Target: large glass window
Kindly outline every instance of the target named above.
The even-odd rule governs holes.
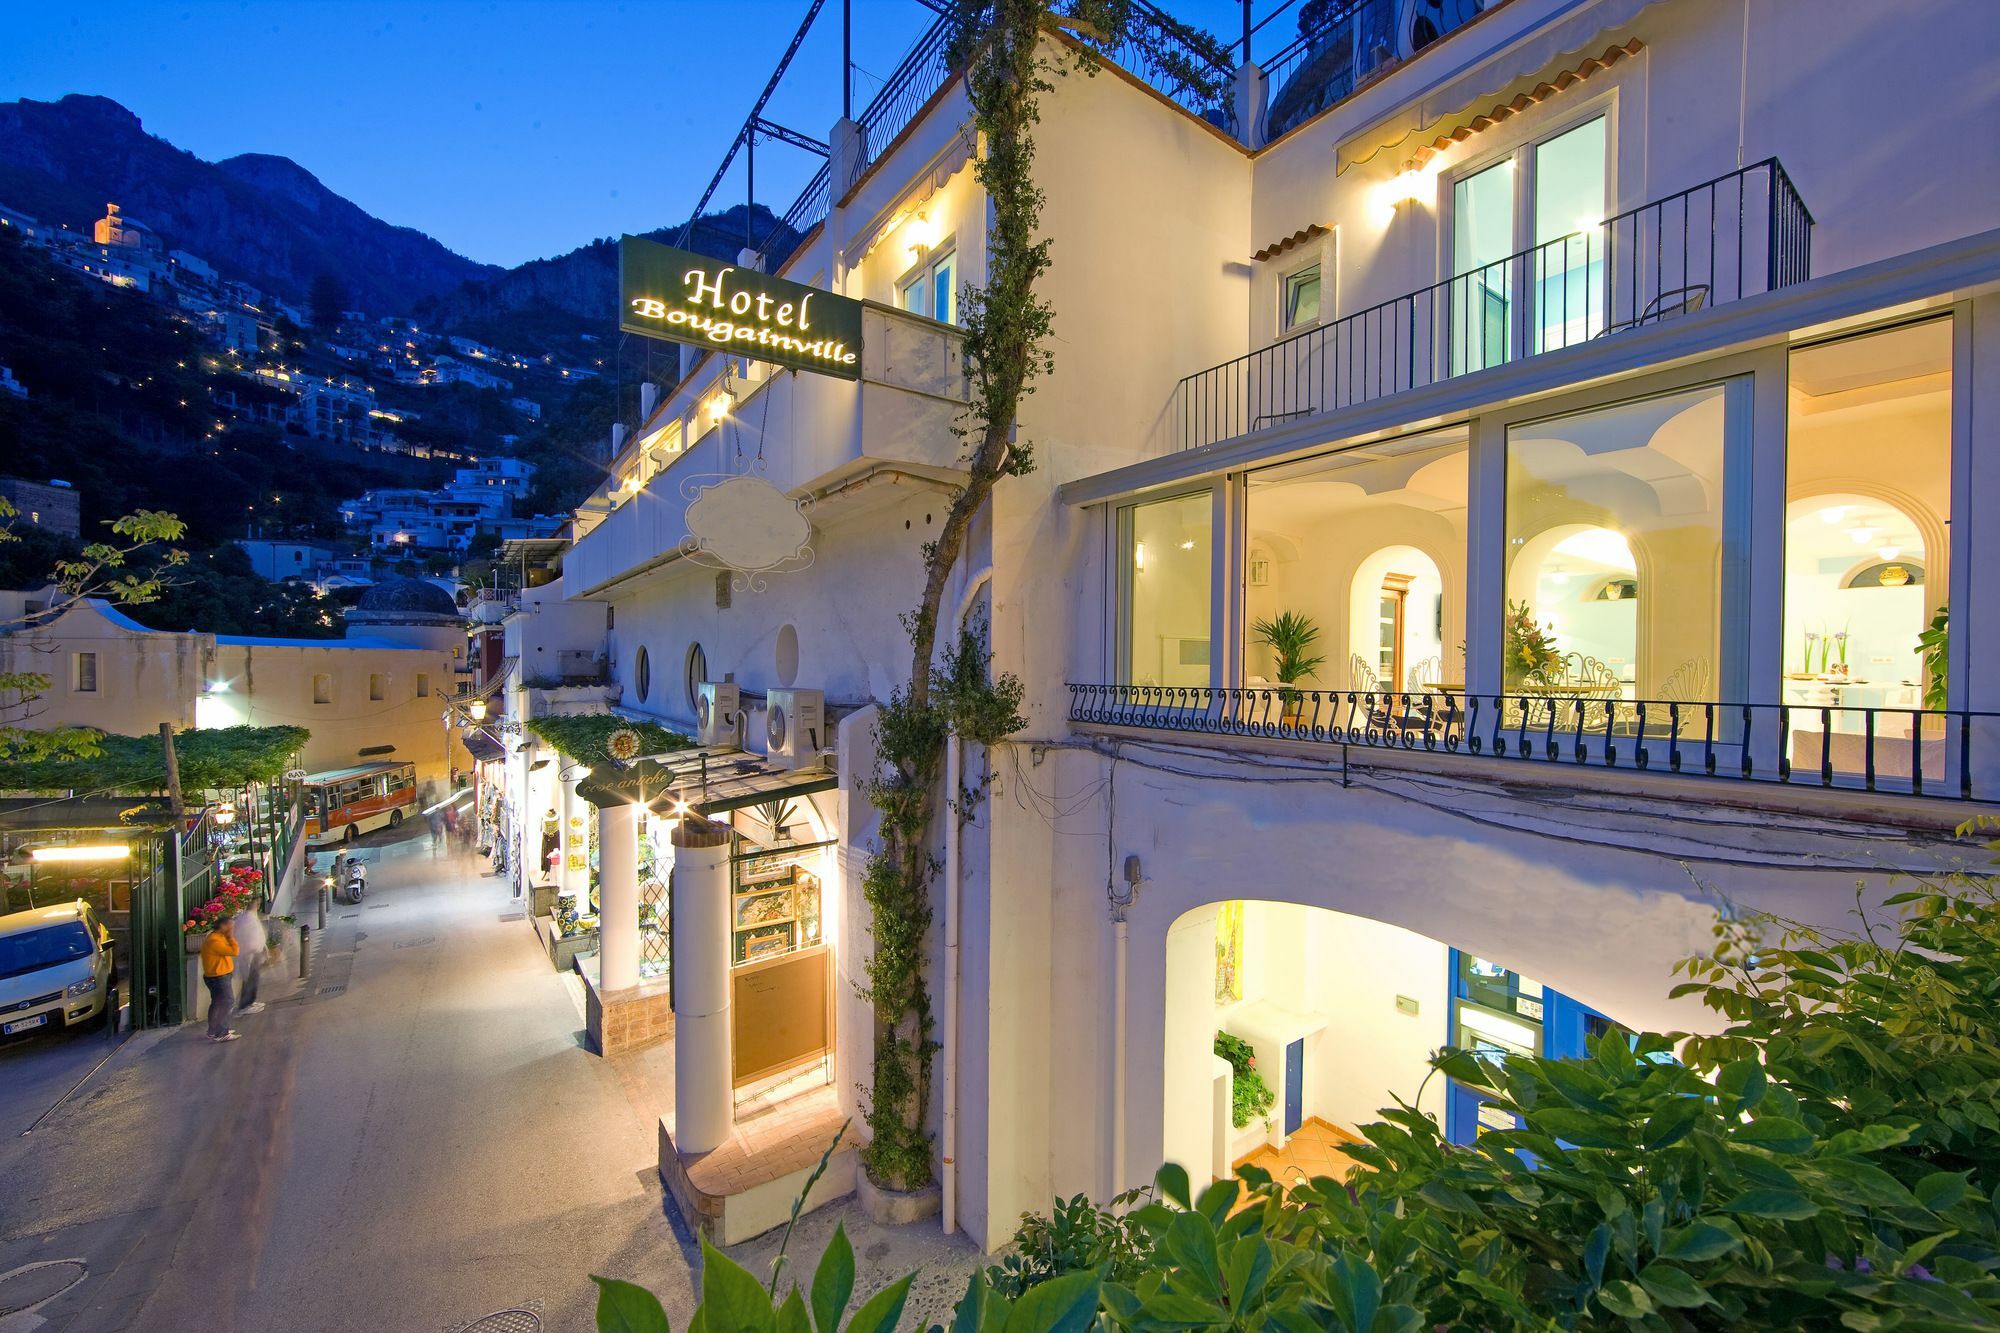
[[[1597,699],[1714,700],[1720,656],[1723,468],[1727,389],[1720,383],[1508,428],[1504,684],[1509,693]]]
[[[1267,685],[1289,700],[1286,688],[1371,694],[1463,689],[1463,601],[1468,473],[1464,432],[1460,430],[1371,445],[1255,473],[1249,480],[1246,520],[1244,685],[1253,689]]]
[[[1551,350],[1587,340],[1604,327],[1602,307],[1605,298],[1603,241],[1597,230],[1606,210],[1606,122],[1601,116],[1536,146],[1534,153],[1534,199],[1532,280],[1535,284],[1537,351]]]
[[[1132,506],[1121,511],[1122,585],[1121,684],[1197,687],[1209,685],[1211,656],[1212,496],[1207,490],[1165,500]]]
[[[1454,375],[1503,363],[1514,357],[1525,336],[1529,350],[1539,352],[1584,341],[1604,328],[1604,242],[1597,229],[1607,209],[1607,121],[1600,116],[1517,150],[1511,157],[1453,182],[1449,360]],[[1516,286],[1525,283],[1530,309],[1517,308]]]
[[[1789,370],[1783,664],[1783,697],[1794,706],[1790,744],[1793,765],[1856,772],[1864,770],[1871,709],[1935,709],[1944,707],[1943,675],[1930,671],[1920,638],[1946,608],[1946,535],[1951,517],[1950,474],[1952,321],[1944,318],[1814,346],[1792,353]],[[1943,727],[1932,722],[1923,737],[1913,737],[1911,716],[1879,713],[1873,716],[1876,776],[1909,777],[1914,753],[1930,779],[1943,780]]]
[[[1515,161],[1510,158],[1453,184],[1450,358],[1454,375],[1506,362],[1511,348],[1511,266],[1505,261],[1514,250],[1514,205]]]

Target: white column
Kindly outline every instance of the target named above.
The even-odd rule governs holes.
[[[637,986],[639,950],[637,914],[638,819],[639,806],[621,803],[600,807],[600,949],[599,954],[600,990],[608,992]]]
[[[560,783],[559,826],[559,863],[556,881],[557,892],[575,894],[581,904],[588,887],[588,820],[594,808],[577,794],[577,784],[581,775],[573,763],[565,771],[569,773]]]
[[[535,743],[530,739],[519,744],[518,750],[508,759],[508,825],[504,834],[508,841],[508,870],[516,897],[522,896],[531,880],[526,864],[535,856],[529,833],[532,803],[531,782]]]
[[[671,909],[674,989],[675,1146],[683,1153],[708,1152],[722,1145],[732,1127],[731,992],[729,837],[725,827],[693,817],[683,818],[672,834],[675,851]]]

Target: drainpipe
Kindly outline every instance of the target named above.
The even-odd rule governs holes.
[[[943,1232],[948,1235],[957,1230],[956,1213],[957,1049],[960,970],[961,819],[948,805],[957,800],[962,781],[963,742],[955,733],[947,737],[946,784],[948,801],[945,864],[946,895],[945,914],[944,1057],[942,1103],[942,1162],[941,1219]],[[956,635],[980,590],[990,582],[994,571],[990,564],[969,575],[947,631]]]

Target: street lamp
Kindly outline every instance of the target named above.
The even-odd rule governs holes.
[[[475,698],[465,706],[465,710],[468,715],[475,723],[483,721],[487,714],[487,704],[483,698]]]

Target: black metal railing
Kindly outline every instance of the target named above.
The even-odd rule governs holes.
[[[1181,380],[1171,410],[1179,449],[1200,447],[1289,420],[1325,413],[1684,315],[1803,281],[1809,274],[1812,218],[1778,160],[1772,158],[1632,209],[1585,228],[1332,321]]]
[[[830,163],[822,163],[783,216],[776,221],[761,247],[766,253],[774,272],[790,257],[790,250],[781,255],[772,253],[774,240],[789,231],[793,247],[826,218],[830,210]]]
[[[1231,100],[1231,82],[1235,71],[1228,58],[1228,49],[1209,35],[1176,19],[1149,0],[1133,0],[1126,41],[1104,53],[1105,57],[1193,115],[1234,136],[1238,130]]]
[[[1274,139],[1351,95],[1358,87],[1400,59],[1396,27],[1398,0],[1349,0],[1331,7],[1319,24],[1259,63],[1267,80],[1266,138]]]
[[[853,186],[942,87],[952,72],[948,62],[951,30],[950,17],[940,16],[918,39],[857,118],[864,131],[863,152],[857,157],[852,177],[840,184],[842,193]]]
[[[1486,757],[1524,762],[1985,802],[2000,800],[2000,773],[1975,766],[1975,746],[1990,757],[2000,745],[2000,713],[1604,698],[1579,693],[1479,694],[1442,690],[1409,693],[1305,690],[1266,686],[1227,688],[1070,684],[1071,722],[1180,733],[1274,739],[1378,750]]]

